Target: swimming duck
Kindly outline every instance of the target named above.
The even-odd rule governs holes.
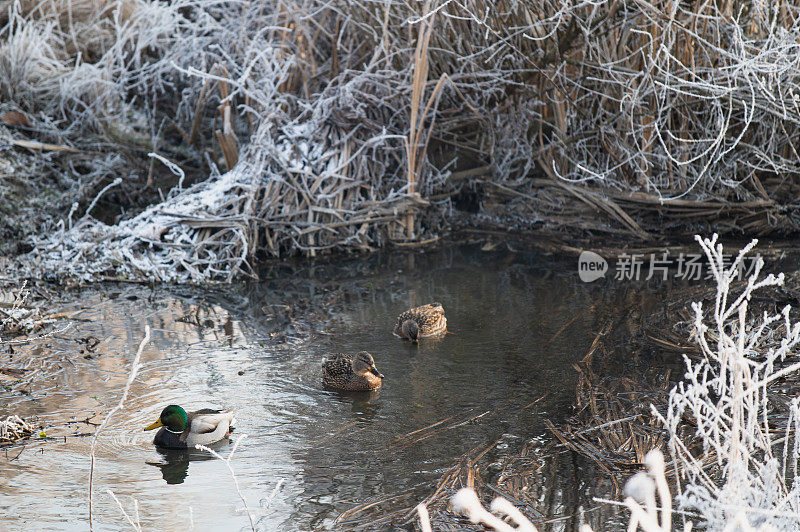
[[[323,363],[323,383],[326,387],[348,391],[365,391],[379,388],[382,384],[383,375],[376,369],[373,356],[364,350],[355,355],[335,354],[333,358]]]
[[[402,313],[398,318],[393,332],[400,337],[415,341],[419,338],[434,336],[442,334],[446,332],[446,318],[442,305],[437,302],[413,308]]]
[[[231,425],[234,421],[234,414],[233,410],[222,411],[205,408],[188,414],[183,408],[177,405],[170,405],[163,409],[158,420],[145,428],[145,432],[161,427],[156,434],[153,443],[160,447],[168,449],[181,449],[194,448],[196,444],[208,445],[219,441],[228,436]]]

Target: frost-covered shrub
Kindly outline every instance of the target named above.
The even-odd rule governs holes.
[[[679,474],[677,501],[682,508],[693,510],[709,530],[800,530],[800,483],[797,476],[800,441],[794,436],[800,417],[800,400],[794,399],[788,412],[782,413],[788,421],[783,429],[770,402],[771,386],[781,379],[800,370],[795,351],[800,341],[800,323],[791,322],[789,306],[776,315],[750,316],[747,310],[753,293],[761,288],[783,285],[784,274],[760,276],[764,261],[759,257],[754,271],[742,289],[733,288],[739,266],[756,241],[742,249],[732,264],[726,264],[722,246],[715,235],[710,239],[697,238],[709,261],[717,286],[714,308],[707,315],[699,302],[692,305],[695,311],[694,337],[704,356],[698,362],[685,356],[687,370],[682,381],[671,391],[666,417],[653,410],[670,431],[669,450]],[[694,430],[683,430],[687,419],[694,423]],[[687,431],[696,444],[686,444]]]

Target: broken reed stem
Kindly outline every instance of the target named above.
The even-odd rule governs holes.
[[[133,499],[136,520],[134,521],[132,517],[127,513],[123,506],[121,502],[110,488],[106,490],[109,495],[114,499],[123,515],[134,530],[138,532],[142,531],[139,515],[138,502],[134,497],[130,497]]]
[[[419,146],[421,129],[425,119],[425,114],[419,115],[425,88],[427,82],[429,66],[428,50],[434,16],[418,21],[418,31],[413,63],[414,72],[412,84],[409,131],[406,143],[408,172],[407,177],[407,194],[413,196],[416,192],[416,187],[421,167],[420,159],[424,159]],[[406,216],[406,237],[409,241],[414,238],[414,228],[415,222],[413,213],[409,212]],[[424,4],[423,14],[427,15],[430,10],[430,0]]]
[[[215,135],[218,141],[225,160],[227,170],[230,171],[237,163],[239,158],[237,142],[233,127],[232,108],[230,97],[230,91],[228,82],[224,79],[219,79],[218,84],[220,94],[221,104],[218,109],[219,116],[222,122],[222,130],[215,130]],[[224,64],[219,65],[219,75],[224,78],[229,78],[229,73]]]
[[[138,348],[131,367],[130,373],[119,402],[106,416],[95,432],[91,443],[88,503],[89,507],[88,513],[89,517],[89,529],[93,532],[93,478],[95,459],[95,453],[97,440],[100,433],[110,419],[115,413],[123,408],[123,404],[127,397],[131,386],[137,376],[140,364],[140,359],[144,348],[150,340],[151,334],[149,325],[145,325],[145,335]]]
[[[416,508],[419,518],[421,532],[432,532],[429,514],[427,508],[424,504],[420,503]]]
[[[30,435],[34,430],[36,428],[25,421],[17,415],[9,415],[4,420],[0,420],[0,444],[11,443],[15,442]]]

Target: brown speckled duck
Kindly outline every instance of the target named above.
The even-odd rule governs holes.
[[[365,350],[354,355],[335,354],[333,358],[323,363],[323,384],[329,388],[348,391],[366,391],[378,388],[382,385],[383,375],[376,369],[373,357]]]
[[[440,335],[446,333],[446,317],[441,303],[431,303],[431,304],[420,306],[406,311],[399,316],[394,329],[394,333],[400,337],[415,341],[421,338]]]

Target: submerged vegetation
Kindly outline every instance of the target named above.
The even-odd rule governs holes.
[[[26,239],[18,265],[30,273],[90,280],[112,277],[203,282],[251,274],[258,258],[429,243],[460,227],[586,231],[644,241],[707,227],[712,212],[717,231],[757,233],[796,232],[796,180],[800,167],[795,147],[800,119],[798,97],[798,8],[795,4],[562,2],[387,2],[315,0],[304,4],[126,0],[112,3],[89,0],[38,3],[23,0],[3,3],[0,13],[0,137],[10,149],[2,158],[12,179],[0,191],[10,217],[2,230]],[[53,196],[38,202],[23,200],[32,189]],[[24,162],[30,149],[40,156]]]

